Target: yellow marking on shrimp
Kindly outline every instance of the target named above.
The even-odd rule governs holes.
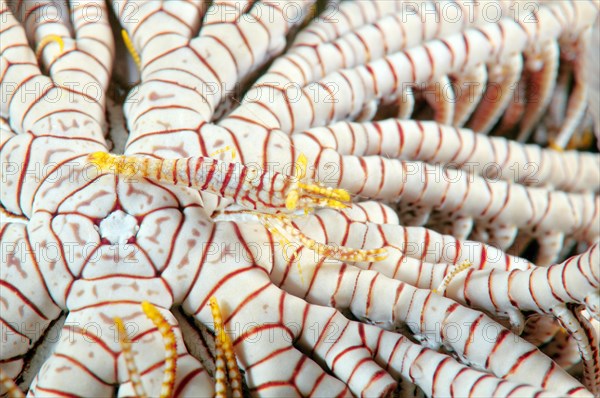
[[[139,158],[135,157],[114,155],[104,152],[94,152],[88,156],[88,160],[102,171],[108,172],[112,172],[116,174],[127,176],[133,176],[139,171],[144,175],[148,175],[147,166],[147,162],[144,162],[144,158]]]
[[[570,150],[585,149],[591,147],[594,141],[595,136],[592,130],[588,129],[579,134],[573,135],[568,144],[566,149]]]
[[[312,20],[318,16],[319,10],[318,4],[316,2],[310,6],[308,10],[307,14],[301,25],[301,30],[308,26]]]
[[[295,165],[293,177],[296,181],[286,196],[286,208],[291,211],[296,210],[300,202],[309,202],[301,204],[306,214],[313,208],[308,204],[338,209],[342,209],[348,207],[351,198],[349,193],[345,189],[326,187],[318,183],[306,183],[302,181],[306,178],[306,173],[308,161],[304,154],[300,154]]]
[[[295,177],[299,180],[305,179],[308,162],[308,161],[306,157],[302,152],[299,156],[295,165],[294,176]]]
[[[128,33],[125,29],[121,29],[121,33],[125,46],[132,57],[139,70],[141,70],[141,59]]]
[[[455,265],[445,277],[438,288],[433,290],[433,292],[443,295],[446,289],[452,280],[460,273],[469,268],[473,265],[469,260],[465,260],[459,265]]]
[[[238,368],[234,350],[230,339],[224,328],[221,310],[215,297],[214,296],[209,298],[209,303],[214,323],[216,354],[215,395],[219,398],[225,398],[227,395],[226,379],[228,378],[233,398],[242,398],[242,384],[241,375]]]
[[[63,52],[64,48],[64,41],[62,37],[54,34],[46,36],[41,40],[37,46],[35,55],[37,60],[39,61],[41,57],[44,48],[49,44],[54,42],[59,45],[59,56]]]
[[[584,131],[581,136],[577,143],[578,147],[577,149],[587,149],[591,147],[593,145],[595,136],[594,132],[590,129]]]
[[[214,157],[228,151],[232,152],[231,153],[231,158],[232,160],[236,158],[236,152],[235,148],[231,147],[227,145],[227,146],[224,147],[213,152],[208,156],[213,157]]]
[[[548,145],[549,148],[554,150],[556,151],[563,152],[564,150],[564,148],[556,143],[553,139],[549,140]]]
[[[160,398],[168,398],[172,397],[175,383],[177,364],[177,344],[173,328],[158,309],[152,304],[146,301],[142,302],[142,309],[146,315],[154,324],[158,329],[162,336],[165,347],[165,367],[163,373],[163,380],[161,388]]]
[[[141,377],[134,360],[131,344],[122,320],[121,318],[115,316],[114,321],[117,328],[117,334],[122,350],[123,355],[133,389],[135,393],[136,397],[145,398],[147,395],[141,382]]]
[[[6,392],[8,398],[25,398],[25,394],[20,389],[12,378],[8,376],[2,368],[0,368],[0,386],[2,386]]]

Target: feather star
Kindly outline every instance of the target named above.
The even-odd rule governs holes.
[[[586,107],[597,99],[599,88],[587,83],[597,48],[598,1],[523,2],[511,1],[213,1],[7,1],[1,0],[0,119],[1,204],[0,245],[0,395],[89,397],[296,396],[597,396],[600,392],[599,326],[600,314],[600,155],[587,147],[596,142]]]

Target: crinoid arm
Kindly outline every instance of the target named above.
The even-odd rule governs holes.
[[[165,318],[155,306],[147,301],[143,301],[142,304],[142,308],[147,317],[152,321],[162,335],[165,347],[165,364],[163,380],[161,389],[160,398],[168,398],[173,395],[175,380],[177,369],[177,346],[174,332],[172,327]]]
[[[157,307],[147,301],[141,303],[142,310],[157,328],[163,339],[165,350],[165,365],[163,373],[163,379],[160,392],[160,398],[169,398],[173,396],[175,381],[177,370],[177,346],[176,339],[173,328],[157,308]],[[137,398],[144,398],[148,396],[143,386],[141,379],[141,375],[136,364],[130,340],[128,336],[122,319],[118,317],[114,319],[118,333],[118,337],[131,383]]]
[[[221,310],[217,300],[214,296],[209,299],[209,303],[214,322],[216,361],[215,391],[217,397],[227,397],[227,380],[229,380],[229,385],[231,389],[232,397],[237,398],[242,397],[242,379],[237,364],[231,340],[225,330]]]
[[[131,383],[136,396],[141,398],[148,397],[141,382],[140,374],[136,364],[131,346],[131,341],[128,336],[122,319],[118,317],[114,319],[118,334],[117,334]]]

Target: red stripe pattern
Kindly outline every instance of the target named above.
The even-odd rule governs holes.
[[[598,348],[600,209],[599,155],[575,151],[560,152],[481,133],[497,125],[498,132],[514,130],[519,141],[528,140],[532,127],[558,120],[546,137],[565,147],[583,114],[587,88],[581,71],[598,5],[591,1],[536,3],[533,12],[514,2],[487,2],[472,7],[465,2],[351,1],[326,5],[318,18],[307,20],[314,1],[115,1],[112,6],[116,22],[127,31],[141,59],[140,71],[128,70],[122,46],[113,42],[112,24],[104,1],[0,3],[2,37],[0,83],[4,97],[0,107],[1,210],[25,222],[0,224],[1,395],[16,382],[32,396],[134,396],[113,318],[122,318],[145,392],[158,396],[166,366],[162,334],[140,309],[142,300],[153,303],[173,328],[176,351],[175,396],[213,396],[215,387],[214,326],[209,303],[215,296],[243,379],[243,394],[262,396],[384,396],[392,393],[434,396],[594,396],[600,384]],[[325,257],[292,240],[284,245],[260,222],[229,204],[260,210],[281,208],[299,154],[308,156],[308,178],[351,191],[355,204],[344,210],[323,209],[291,220],[302,233],[317,242],[366,250],[386,247],[387,259],[373,262],[342,262]],[[177,186],[165,184],[166,175],[127,178],[86,165],[88,154],[117,146],[119,118],[108,81],[120,82],[139,76],[139,83],[124,100],[125,154],[157,158]],[[455,266],[467,261],[473,265],[453,278],[442,296],[433,292]],[[530,241],[536,240],[535,263],[518,256]],[[584,364],[580,380],[564,369],[578,362]],[[503,326],[507,319],[515,331],[526,330],[522,338]],[[570,93],[565,87],[571,72],[575,81]],[[490,7],[500,10],[499,19],[490,18]]]

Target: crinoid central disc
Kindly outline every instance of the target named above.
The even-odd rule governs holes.
[[[139,228],[136,218],[120,210],[116,210],[107,216],[100,224],[100,235],[112,244],[125,244],[132,237],[136,234]]]

